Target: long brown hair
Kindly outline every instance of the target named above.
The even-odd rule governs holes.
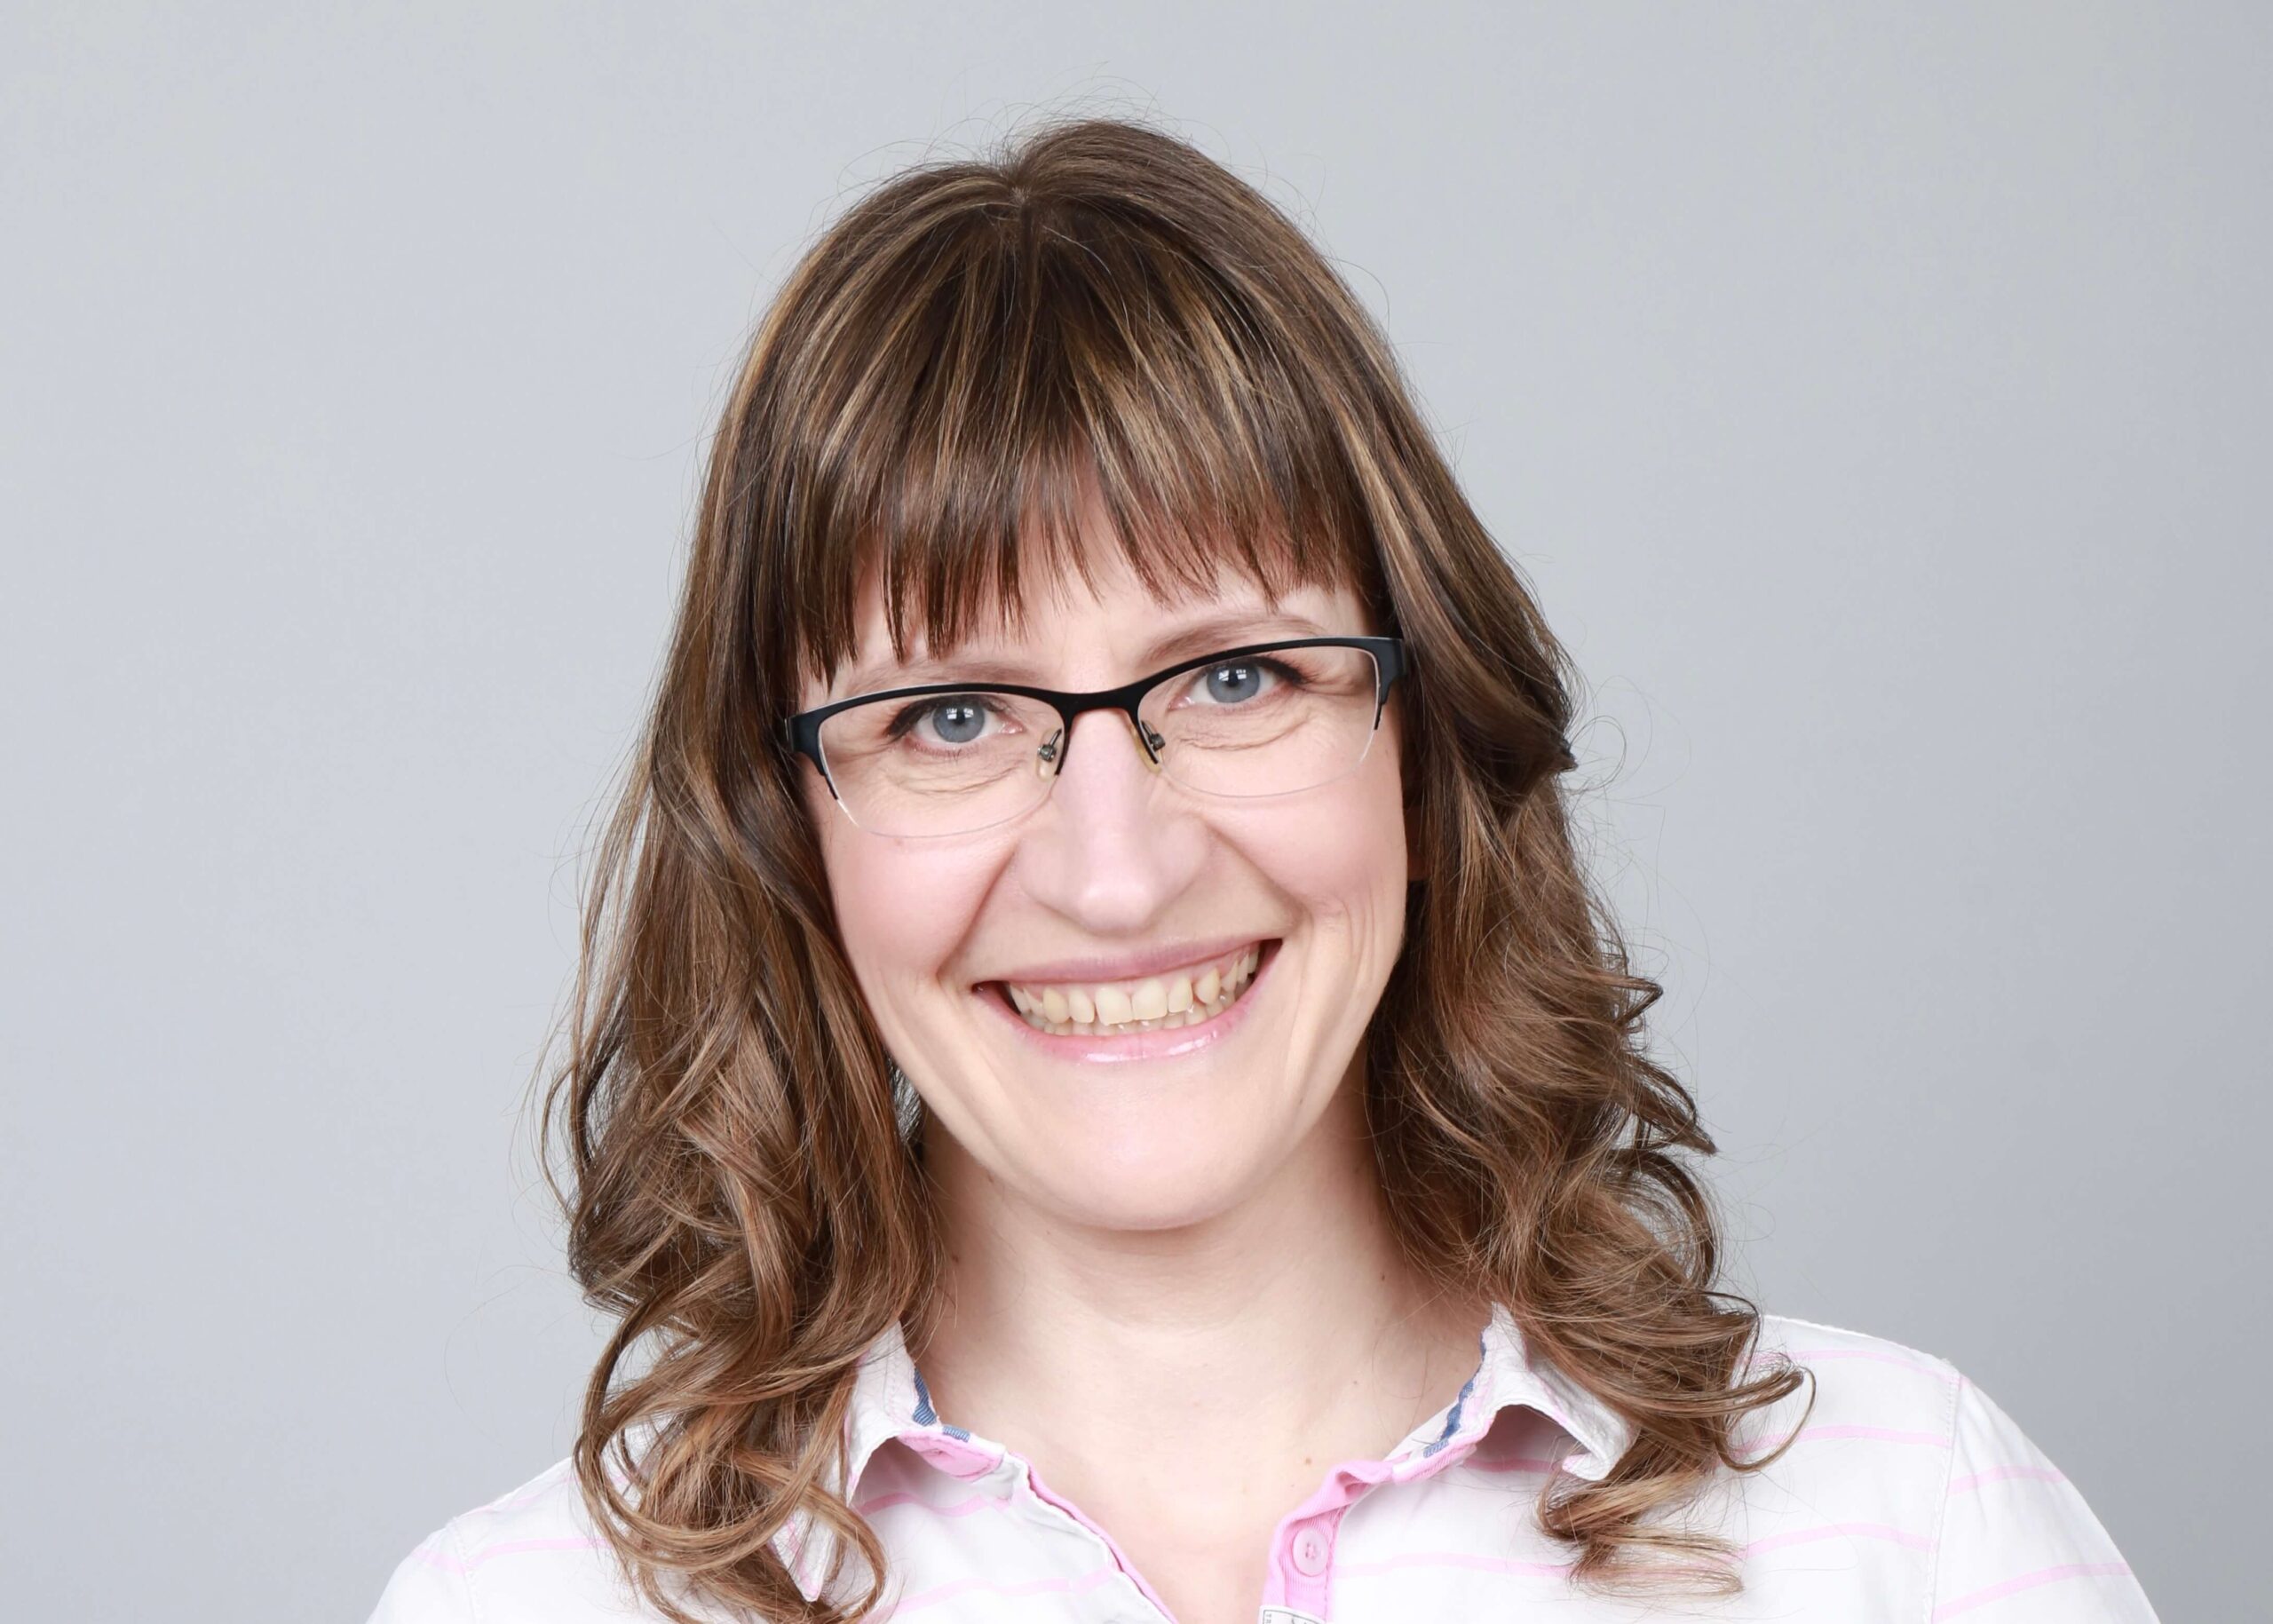
[[[886,1580],[880,1542],[829,1484],[859,1357],[887,1326],[927,1327],[941,1259],[906,1088],[883,1050],[836,935],[820,852],[778,729],[809,670],[827,680],[851,650],[860,584],[880,582],[897,654],[915,615],[935,653],[952,648],[984,612],[1021,624],[1021,574],[1089,567],[1078,516],[1094,496],[1138,577],[1164,597],[1239,568],[1274,593],[1287,580],[1349,585],[1413,650],[1403,715],[1408,807],[1429,877],[1410,887],[1406,946],[1366,1035],[1366,1107],[1397,1237],[1423,1278],[1511,1308],[1531,1347],[1635,1424],[1634,1442],[1599,1484],[1557,1473],[1540,1496],[1540,1524],[1574,1549],[1573,1580],[1601,1588],[1741,1588],[1731,1546],[1660,1518],[1723,1470],[1758,1470],[1733,1444],[1738,1418],[1792,1393],[1803,1372],[1753,1366],[1758,1311],[1722,1290],[1712,1202],[1679,1153],[1714,1152],[1686,1089],[1644,1053],[1640,1022],[1661,989],[1635,973],[1573,850],[1565,788],[1573,673],[1524,582],[1461,493],[1374,323],[1301,231],[1259,192],[1175,135],[1116,118],[1051,121],[987,158],[929,162],[876,186],[808,249],[758,326],[717,432],[669,656],[590,883],[567,1047],[545,1097],[542,1129],[566,1154],[570,1267],[593,1303],[621,1317],[588,1387],[574,1460],[586,1502],[649,1604],[685,1621],[674,1589],[777,1620],[844,1624],[875,1607]],[[772,1541],[803,1514],[870,1579],[853,1602],[805,1601]]]

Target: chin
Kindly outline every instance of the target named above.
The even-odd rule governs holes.
[[[1190,1139],[1133,1158],[1082,1157],[1060,1160],[1046,1170],[1041,1200],[1066,1220],[1090,1228],[1137,1231],[1175,1229],[1203,1222],[1233,1207],[1255,1183],[1257,1169],[1230,1165],[1221,1156],[1195,1157]]]

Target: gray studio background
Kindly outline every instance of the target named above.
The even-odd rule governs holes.
[[[657,667],[707,432],[749,324],[806,239],[867,183],[1051,109],[1157,112],[1299,213],[1388,325],[1473,495],[1586,669],[1598,867],[1665,998],[1655,1029],[1720,1135],[1739,1285],[1773,1310],[1884,1335],[1956,1360],[2080,1484],[2168,1620],[2242,1616],[2264,1506],[2265,1097],[2269,311],[2268,12],[2241,6],[1130,6],[156,7],[115,4],[0,13],[0,701],[6,1455],[1,1517],[12,1617],[354,1621],[421,1535],[559,1458],[598,1333],[566,1283],[519,1107],[572,965],[581,854]]]

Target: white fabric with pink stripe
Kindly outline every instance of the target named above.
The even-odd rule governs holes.
[[[1683,1601],[1670,1615],[1699,1620],[1806,1619],[1811,1624],[2142,1624],[2157,1615],[2079,1492],[1986,1395],[1946,1361],[1876,1337],[1772,1314],[1763,1320],[1761,1351],[1786,1351],[1816,1374],[1816,1406],[1802,1425],[1808,1390],[1748,1420],[1745,1452],[1763,1454],[1797,1426],[1793,1448],[1762,1473],[1723,1477],[1685,1516],[1743,1548],[1745,1592],[1723,1601]],[[1341,1462],[1275,1528],[1257,1624],[1390,1624],[1507,1617],[1540,1624],[1638,1619],[1646,1606],[1572,1588],[1569,1551],[1538,1528],[1533,1503],[1556,1463],[1590,1480],[1604,1475],[1630,1437],[1623,1421],[1570,1382],[1529,1360],[1514,1318],[1502,1307],[1481,1334],[1479,1365],[1459,1397],[1377,1460]],[[879,1617],[939,1624],[1161,1624],[1170,1613],[1105,1531],[1039,1479],[1018,1453],[936,1416],[896,1327],[877,1340],[861,1368],[848,1436],[852,1503],[877,1532],[891,1564],[891,1603]],[[594,1624],[639,1618],[563,1462],[499,1501],[453,1518],[403,1558],[385,1588],[370,1624]],[[811,1597],[829,1556],[826,1533],[798,1525],[776,1542]]]

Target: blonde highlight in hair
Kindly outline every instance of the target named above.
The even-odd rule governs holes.
[[[542,1131],[565,1161],[570,1267],[591,1301],[620,1319],[589,1382],[574,1460],[587,1505],[647,1605],[685,1624],[697,1601],[774,1620],[850,1624],[879,1606],[886,1557],[871,1528],[830,1486],[861,1354],[896,1320],[922,1345],[942,1255],[906,1099],[838,940],[821,855],[778,729],[809,672],[828,679],[851,654],[861,583],[881,582],[895,656],[915,629],[944,653],[990,615],[1016,628],[1034,585],[1092,572],[1093,511],[1144,584],[1166,602],[1237,571],[1274,595],[1292,582],[1348,585],[1414,653],[1402,711],[1409,812],[1428,876],[1410,888],[1405,949],[1366,1034],[1366,1110],[1395,1234],[1416,1271],[1461,1295],[1506,1303],[1532,1348],[1634,1424],[1634,1442],[1599,1484],[1558,1473],[1540,1493],[1540,1524],[1574,1549],[1573,1581],[1607,1590],[1739,1589],[1733,1548],[1667,1520],[1720,1472],[1758,1470],[1735,1451],[1736,1423],[1805,1379],[1786,1363],[1753,1370],[1758,1311],[1722,1290],[1711,1203],[1681,1155],[1714,1153],[1686,1089],[1645,1054],[1640,1024],[1660,988],[1635,973],[1574,852],[1565,790],[1573,673],[1524,583],[1461,493],[1374,323],[1297,226],[1254,188],[1174,135],[1119,118],[1052,122],[986,158],[926,163],[874,188],[805,252],[758,326],[715,439],[669,654],[588,893],[566,1053],[545,1094]],[[773,1541],[801,1515],[834,1537],[823,1599],[807,1601]],[[828,1599],[849,1560],[867,1577],[850,1600]]]

